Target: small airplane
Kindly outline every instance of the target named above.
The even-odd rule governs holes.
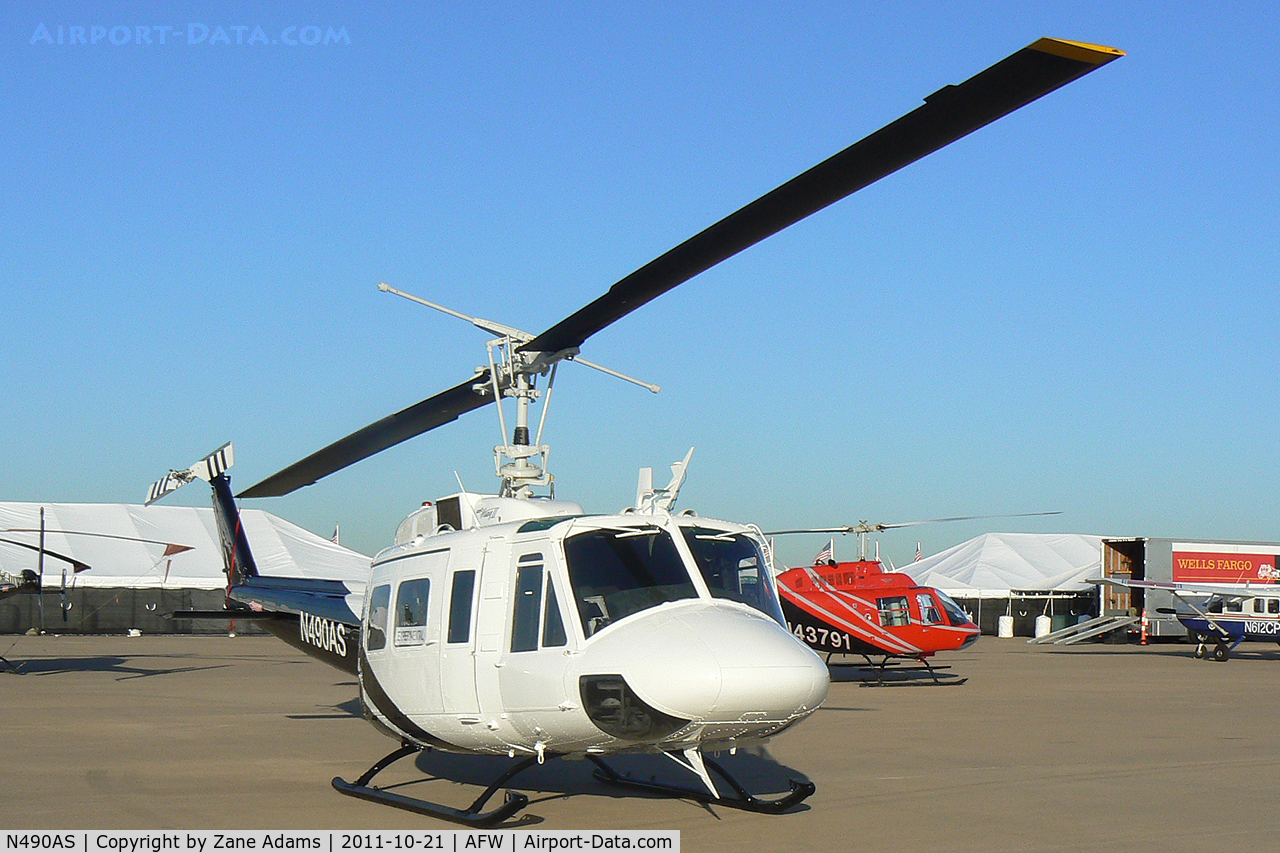
[[[790,792],[774,800],[759,799],[704,753],[764,743],[812,714],[827,696],[830,675],[822,660],[786,629],[759,528],[673,511],[690,457],[673,464],[670,484],[655,489],[651,469],[642,469],[634,506],[612,515],[588,515],[579,504],[556,499],[542,432],[560,361],[574,361],[645,384],[577,357],[586,339],[685,281],[830,204],[1123,55],[1116,49],[1043,38],[962,83],[931,94],[922,106],[735,212],[615,283],[605,294],[538,335],[442,307],[383,284],[379,288],[461,318],[491,334],[488,363],[464,382],[344,437],[235,496],[229,487],[230,444],[153,485],[148,503],[197,478],[210,482],[228,579],[227,610],[174,616],[252,618],[293,646],[357,676],[364,715],[400,746],[351,783],[336,777],[332,785],[342,793],[473,826],[497,824],[526,807],[528,797],[508,789],[504,804],[485,813],[487,801],[514,776],[534,763],[561,757],[590,759],[602,782],[763,813],[785,812],[814,793],[813,783],[792,781]],[[459,492],[420,507],[400,523],[392,545],[375,556],[367,583],[272,578],[257,572],[234,499],[283,495],[493,402],[503,434],[512,441],[494,449],[499,494]],[[508,756],[516,761],[466,808],[456,809],[372,786],[373,778],[395,760],[427,750]],[[622,753],[664,754],[700,780],[701,788],[634,779],[614,771],[605,758]],[[531,404],[541,397],[543,407],[535,438],[530,431]],[[502,402],[514,397],[515,423],[509,432]],[[733,792],[722,795],[711,773]]]
[[[14,572],[0,570],[0,600],[22,594],[43,595],[49,588],[44,582],[44,557],[50,557],[67,565],[61,570],[60,605],[63,621],[66,623],[71,606],[68,595],[74,584],[74,575],[89,569],[89,565],[70,556],[48,549],[43,542],[44,537],[42,529],[13,529],[0,530],[4,534],[41,532],[40,540],[34,544],[0,535],[0,545],[14,547],[34,552],[38,555],[38,569],[24,569]],[[68,584],[67,566],[71,569],[71,583]],[[64,531],[52,531],[60,534]]]
[[[68,593],[74,589],[75,581],[74,576],[91,568],[88,564],[74,557],[50,549],[44,544],[46,535],[56,535],[62,537],[90,537],[126,541],[165,546],[165,557],[190,550],[190,546],[150,539],[98,532],[67,530],[43,527],[43,510],[41,516],[41,526],[36,528],[14,528],[0,529],[0,546],[8,546],[35,552],[38,556],[38,568],[21,570],[13,572],[0,569],[0,599],[20,594],[42,594],[49,591],[49,586],[43,582],[45,556],[67,564],[61,571],[61,583],[58,589],[62,597],[63,622],[67,621],[67,614],[71,608],[67,599]],[[8,537],[15,535],[39,535],[35,543]],[[68,584],[68,566],[71,571],[71,578]]]
[[[60,536],[93,537],[139,541],[167,546],[166,555],[191,549],[187,546],[111,534],[45,528],[43,508],[40,514],[40,526],[36,528],[14,528],[0,529],[0,545],[36,552],[38,568],[13,571],[0,570],[0,600],[24,594],[41,596],[38,631],[45,633],[43,601],[45,593],[53,591],[44,581],[44,565],[46,556],[65,564],[61,571],[61,581],[57,589],[62,622],[66,624],[73,606],[70,595],[74,591],[76,575],[91,568],[88,564],[74,557],[49,549],[45,544],[46,533]],[[10,672],[21,673],[20,669],[3,656],[0,661]],[[39,535],[34,543],[12,538],[13,535]]]
[[[47,589],[43,582],[43,572],[33,569],[23,569],[17,572],[0,570],[0,600],[23,594],[43,596]],[[42,554],[68,563],[72,568],[72,580],[69,586],[66,568],[61,571],[60,608],[63,622],[66,623],[72,606],[69,594],[74,585],[74,574],[89,569],[88,565],[69,557],[43,549]],[[4,667],[3,671],[21,674],[22,670],[16,666],[4,655],[0,655],[0,664]],[[24,543],[0,538],[0,543],[26,548],[31,547]],[[39,608],[40,620],[39,630],[43,634],[43,607]]]
[[[1194,658],[1225,662],[1241,643],[1247,641],[1280,642],[1280,583],[1230,583],[1222,584],[1172,581],[1124,580],[1105,578],[1092,581],[1128,588],[1168,591],[1183,603],[1177,608],[1157,608],[1157,612],[1175,616],[1188,630],[1189,636],[1197,641]]]

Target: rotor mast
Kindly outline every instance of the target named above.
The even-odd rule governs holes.
[[[492,391],[495,395],[502,437],[506,440],[507,432],[501,397],[513,397],[515,401],[515,424],[512,430],[510,443],[494,446],[495,472],[502,481],[500,494],[505,497],[532,498],[535,488],[550,488],[550,496],[554,498],[554,478],[547,469],[550,448],[540,442],[556,366],[552,364],[545,397],[536,387],[537,373],[548,371],[544,365],[539,372],[531,357],[513,351],[511,335],[489,342],[490,375]],[[542,419],[536,441],[531,444],[529,426],[531,404],[542,395],[543,399]],[[502,354],[502,361],[494,361],[495,348]]]
[[[569,360],[659,393],[660,387],[578,357],[579,348],[575,346],[552,353],[523,349],[535,336],[512,326],[468,315],[395,288],[384,282],[378,285],[379,290],[396,295],[466,321],[479,328],[499,336],[488,342],[488,379],[475,383],[474,390],[481,395],[492,394],[496,404],[503,441],[511,434],[511,442],[494,446],[495,473],[502,481],[500,493],[503,497],[532,498],[536,488],[550,488],[550,496],[554,498],[554,476],[547,469],[550,447],[541,441],[550,399],[559,362]],[[530,442],[530,405],[542,397],[542,409],[536,437]],[[505,397],[515,398],[515,424],[509,434],[502,402]],[[539,374],[549,376],[545,394],[536,387]],[[482,374],[485,368],[478,368],[477,373]]]

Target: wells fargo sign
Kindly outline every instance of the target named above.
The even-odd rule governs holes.
[[[1242,583],[1247,582],[1276,583],[1280,578],[1280,574],[1277,570],[1277,556],[1272,554],[1228,553],[1204,550],[1175,550],[1173,552],[1172,580],[1176,582],[1225,583]]]

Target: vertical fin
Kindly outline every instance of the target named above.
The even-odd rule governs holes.
[[[247,578],[258,577],[258,571],[248,543],[239,512],[231,490],[229,477],[225,472],[216,475],[211,480],[214,513],[217,524],[225,571],[231,587],[243,584]]]
[[[228,442],[183,471],[172,471],[149,489],[147,505],[197,478],[211,483],[213,508],[223,557],[224,567],[230,586],[240,585],[248,578],[258,577],[258,571],[245,534],[237,505],[230,487],[230,479],[227,472],[234,462],[232,443]]]

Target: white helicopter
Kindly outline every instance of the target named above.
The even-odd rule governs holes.
[[[924,105],[739,210],[623,279],[601,297],[539,335],[446,309],[382,284],[380,288],[461,317],[490,333],[488,366],[450,389],[359,430],[242,492],[240,498],[282,495],[505,396],[515,399],[515,423],[509,434],[501,404],[498,419],[511,444],[495,447],[495,467],[502,484],[497,496],[462,491],[416,510],[399,525],[393,545],[374,556],[367,584],[262,577],[255,567],[226,474],[233,461],[229,443],[185,471],[173,472],[152,487],[148,503],[197,478],[211,483],[229,581],[226,611],[175,613],[175,617],[252,618],[299,649],[357,675],[365,717],[401,745],[352,783],[334,778],[340,792],[474,826],[498,824],[527,806],[527,796],[508,790],[503,804],[486,812],[486,803],[504,784],[531,764],[557,757],[587,758],[604,782],[760,812],[785,812],[814,792],[813,783],[792,781],[790,793],[768,801],[754,796],[705,753],[760,744],[813,713],[826,697],[830,679],[822,660],[787,631],[758,528],[672,512],[690,457],[674,464],[667,488],[653,488],[651,471],[642,469],[635,506],[613,515],[588,515],[578,504],[556,499],[542,432],[559,361],[576,360],[584,340],[650,300],[747,247],[927,154],[1124,54],[1116,49],[1043,38],[957,86],[947,86],[925,99]],[[373,787],[374,776],[400,758],[428,749],[512,757],[515,763],[465,808],[457,809]],[[682,787],[621,776],[605,760],[608,755],[638,752],[663,753],[697,776],[702,786]],[[541,396],[543,407],[536,437],[530,442],[530,405]],[[713,774],[732,791],[722,795]]]

